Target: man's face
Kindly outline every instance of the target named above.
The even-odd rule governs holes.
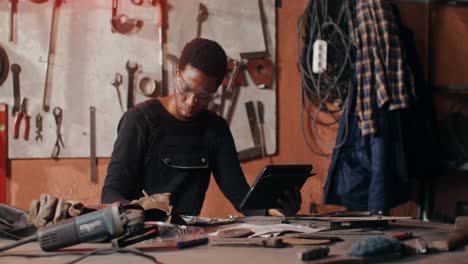
[[[175,96],[177,115],[180,120],[191,120],[204,108],[210,103],[217,89],[217,82],[215,77],[208,76],[204,73],[188,64],[187,64],[183,70],[176,68],[175,85]]]

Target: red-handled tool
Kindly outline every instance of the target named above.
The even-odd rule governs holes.
[[[14,124],[14,131],[13,135],[14,139],[18,139],[19,137],[19,131],[21,124],[22,120],[24,120],[24,131],[23,138],[28,141],[29,137],[30,121],[30,117],[27,112],[27,107],[28,99],[24,97],[21,102],[20,111],[19,111],[15,113]]]

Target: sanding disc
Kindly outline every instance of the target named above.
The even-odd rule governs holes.
[[[283,237],[282,239],[284,243],[290,244],[293,245],[321,245],[330,243],[330,240],[328,239],[308,239],[304,238],[288,237]]]
[[[239,238],[246,237],[253,234],[254,233],[251,229],[245,228],[234,228],[230,229],[220,230],[218,234],[219,237],[228,238]]]
[[[0,86],[3,84],[7,77],[9,72],[9,62],[7,54],[3,47],[0,44]]]

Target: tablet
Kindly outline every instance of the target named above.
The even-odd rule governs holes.
[[[309,177],[316,174],[311,174],[312,169],[312,165],[306,164],[296,164],[292,165],[267,165],[261,172],[256,179],[250,190],[244,198],[240,205],[240,211],[260,209],[281,208],[283,207],[277,203],[278,198],[284,197],[284,192],[287,190],[293,192],[296,185],[300,189],[308,178]]]

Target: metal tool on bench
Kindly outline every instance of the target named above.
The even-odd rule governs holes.
[[[115,88],[117,93],[119,104],[121,108],[122,111],[124,111],[124,107],[123,105],[121,93],[119,88],[123,81],[123,78],[121,74],[120,73],[116,73],[115,75],[114,82],[113,80],[112,84]]]
[[[65,148],[61,132],[61,128],[63,115],[63,111],[60,107],[56,107],[53,109],[53,113],[56,125],[56,140],[52,153],[51,158],[58,159],[60,153],[61,147]]]
[[[54,251],[66,247],[93,240],[117,239],[120,237],[130,238],[134,235],[140,234],[144,229],[144,215],[143,210],[131,209],[125,209],[119,205],[112,206],[72,218],[41,228],[37,232],[37,239],[41,248],[45,251]]]
[[[112,3],[112,8],[111,29],[112,33],[119,32],[117,33],[126,34],[138,32],[141,29],[143,25],[143,21],[135,18],[129,18],[127,15],[123,14],[118,14],[118,0],[113,0]]]
[[[53,56],[55,56],[55,42],[54,44],[55,39],[54,35],[56,22],[55,23],[56,17],[56,13],[62,2],[62,0],[53,0],[53,5],[51,17],[51,22],[50,26],[49,39],[47,57],[47,59],[45,67],[45,75],[43,99],[42,107],[43,111],[47,112],[50,110],[49,97],[49,67],[52,62]]]
[[[209,244],[212,246],[257,246],[275,248],[283,248],[287,246],[287,244],[283,242],[284,241],[280,238],[225,238],[212,237],[210,240]]]
[[[27,112],[27,108],[28,100],[27,98],[23,98],[21,104],[20,111],[16,112],[15,115],[14,121],[14,125],[13,130],[14,128],[13,138],[18,140],[19,136],[19,132],[22,121],[24,120],[24,131],[23,136],[24,140],[28,140],[29,138],[30,121],[30,117]]]
[[[21,69],[20,65],[16,64],[12,64],[11,66],[11,70],[13,75],[13,88],[14,100],[14,104],[12,108],[12,115],[14,116],[20,109],[21,96],[20,93],[20,80],[19,76],[22,69]]]

